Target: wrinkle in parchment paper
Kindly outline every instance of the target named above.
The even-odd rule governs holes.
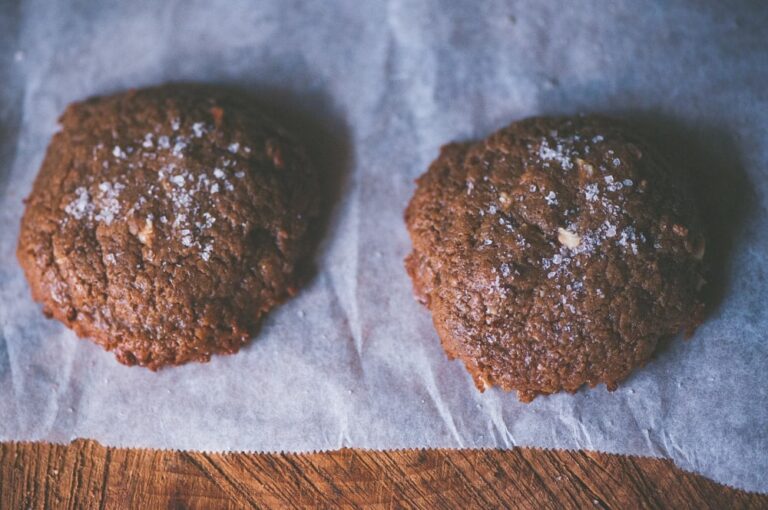
[[[766,293],[768,206],[768,97],[765,93],[768,9],[745,2],[578,2],[325,1],[91,2],[28,0],[0,6],[0,335],[0,440],[45,440],[61,442],[84,436],[108,445],[208,450],[299,451],[339,448],[512,447],[578,448],[672,458],[678,465],[740,488],[768,492],[768,361]],[[593,112],[621,115],[647,133],[673,161],[695,172],[716,248],[723,261],[714,275],[716,307],[690,341],[674,340],[613,394],[600,388],[536,399],[527,405],[496,389],[478,393],[460,363],[446,360],[426,311],[414,301],[402,261],[410,247],[401,216],[417,178],[447,141],[480,138],[510,122],[531,114]],[[22,206],[64,105],[87,96],[168,81],[199,81],[233,85],[251,91],[297,132],[318,162],[332,204],[320,239],[312,281],[297,297],[270,315],[256,339],[239,354],[154,373],[117,364],[112,356],[44,317],[32,300],[14,255]]]

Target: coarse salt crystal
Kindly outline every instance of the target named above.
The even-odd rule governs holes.
[[[586,186],[584,191],[586,199],[591,202],[596,201],[599,193],[599,189],[597,185],[593,183]]]
[[[173,155],[177,157],[183,157],[183,151],[187,146],[187,145],[184,141],[180,140],[178,140],[175,144],[172,150]]]
[[[210,243],[205,246],[201,252],[200,256],[204,261],[208,261],[210,257],[212,250],[212,243],[211,245]]]
[[[543,160],[552,160],[558,162],[563,169],[568,170],[573,167],[573,163],[570,158],[569,149],[564,148],[562,144],[557,144],[555,148],[551,147],[546,139],[543,139],[539,149],[539,157]]]
[[[182,213],[183,214],[177,214],[175,218],[174,217],[173,227],[176,227],[186,222],[186,215]]]
[[[75,191],[77,198],[68,204],[65,208],[65,212],[79,220],[89,213],[89,209],[93,206],[90,203],[90,197],[86,188],[82,187],[78,187]]]
[[[181,231],[180,229],[181,238],[181,242],[184,246],[189,247],[193,246],[193,241],[191,233],[192,232],[188,229],[182,229]]]
[[[192,129],[195,137],[199,138],[202,137],[205,132],[205,126],[203,122],[197,122],[193,124]]]
[[[98,187],[101,193],[97,201],[100,209],[94,219],[110,225],[114,219],[115,215],[120,211],[120,205],[117,199],[125,187],[122,183],[101,182]]]

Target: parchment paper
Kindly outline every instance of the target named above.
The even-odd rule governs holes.
[[[0,440],[68,441],[82,436],[107,445],[207,450],[300,451],[356,447],[381,449],[415,447],[512,447],[576,448],[672,458],[678,465],[743,489],[768,492],[768,316],[767,309],[768,187],[768,8],[745,2],[661,1],[504,2],[372,1],[64,1],[2,2],[0,37]],[[415,302],[402,262],[410,246],[401,216],[417,177],[447,141],[481,137],[528,114],[604,111],[638,122],[683,164],[692,165],[715,202],[708,210],[722,255],[719,304],[690,341],[676,340],[613,394],[603,388],[541,398],[527,405],[496,389],[479,394],[460,363],[446,360],[426,310]],[[316,259],[317,274],[300,295],[270,315],[257,339],[237,355],[155,373],[119,365],[111,355],[44,317],[32,300],[14,254],[22,208],[61,110],[73,99],[171,80],[226,83],[252,90],[290,122],[309,145],[335,194],[335,204]]]

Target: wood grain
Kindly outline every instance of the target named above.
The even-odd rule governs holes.
[[[768,508],[768,496],[751,494],[725,487],[702,477],[679,470],[669,461],[585,452],[544,451],[520,448],[511,450],[416,450],[371,452],[348,449],[318,454],[218,454],[106,448],[93,441],[79,440],[67,446],[36,443],[0,443],[0,508],[124,509],[129,508],[207,509],[212,508],[509,508],[537,509],[548,508]]]

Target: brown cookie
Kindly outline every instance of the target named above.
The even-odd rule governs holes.
[[[569,118],[533,118],[517,122],[479,142],[448,144],[417,183],[417,189],[404,215],[414,246],[405,263],[418,296],[432,312],[434,323],[448,356],[461,358],[480,389],[495,385],[507,390],[516,390],[521,401],[562,390],[573,392],[585,384],[605,383],[610,390],[650,358],[660,340],[684,329],[692,330],[703,317],[699,295],[705,240],[691,191],[654,151],[616,121],[591,115]]]
[[[60,119],[61,129],[52,139],[23,215],[17,254],[36,300],[43,303],[45,313],[58,319],[83,337],[90,337],[128,365],[138,364],[152,369],[193,361],[208,361],[212,353],[234,353],[249,339],[262,315],[296,291],[295,266],[307,251],[307,227],[316,211],[316,177],[302,148],[285,132],[241,96],[208,88],[169,85],[90,99],[70,105]]]

